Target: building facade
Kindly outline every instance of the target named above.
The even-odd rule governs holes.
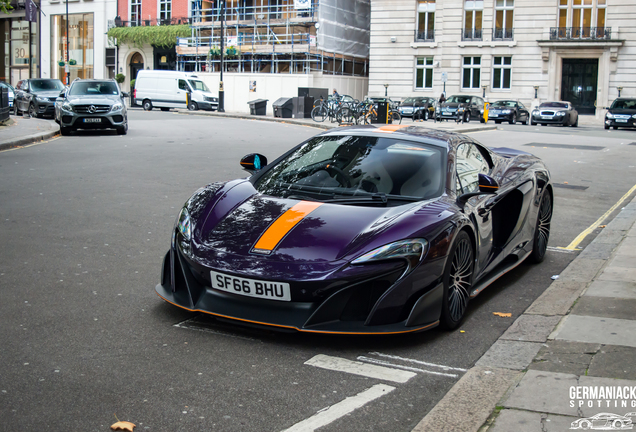
[[[39,76],[40,72],[40,22],[43,17],[39,12],[40,0],[35,2],[35,19],[32,23],[27,20],[24,1],[12,0],[11,5],[13,9],[6,13],[0,11],[0,80],[15,86],[20,80]]]
[[[633,71],[636,64],[636,33],[632,24],[636,18],[636,3],[626,0],[373,0],[371,7],[369,90],[370,95],[388,95],[396,99],[419,95],[439,98],[440,93],[485,95],[488,100],[517,99],[533,107],[546,100],[569,100],[583,114],[602,115],[604,107],[619,95],[636,97],[636,82]]]

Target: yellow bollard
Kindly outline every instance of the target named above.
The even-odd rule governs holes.
[[[489,104],[490,103],[486,102],[484,104],[484,111],[483,115],[484,123],[487,123],[488,120]]]

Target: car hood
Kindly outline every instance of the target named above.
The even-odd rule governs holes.
[[[53,91],[38,91],[32,92],[32,94],[37,96],[49,98],[55,98],[59,96],[61,92],[60,90],[57,90]]]
[[[406,102],[399,105],[402,107],[416,107],[425,106],[426,104],[426,102]]]
[[[608,112],[612,114],[619,114],[632,115],[636,114],[636,109],[624,109],[612,108],[614,109],[609,109]]]
[[[460,107],[464,107],[468,104],[452,102],[445,102],[441,104],[441,107],[456,108]]]
[[[84,104],[101,105],[108,104],[112,105],[117,102],[121,102],[121,99],[116,95],[101,95],[99,96],[89,95],[68,96],[68,101],[72,104]]]
[[[194,219],[193,246],[196,256],[204,262],[209,258],[211,263],[219,254],[246,257],[257,260],[301,263],[325,263],[352,259],[364,252],[400,239],[410,238],[417,233],[421,234],[423,227],[440,222],[439,216],[447,207],[442,206],[432,211],[422,211],[423,207],[436,201],[419,202],[393,207],[372,207],[326,203],[279,198],[263,195],[257,192],[249,181],[227,183],[209,200],[205,210]],[[255,253],[255,247],[260,240],[266,238],[272,240],[275,245],[268,254]],[[291,216],[298,216],[299,221],[294,225],[281,223]]]

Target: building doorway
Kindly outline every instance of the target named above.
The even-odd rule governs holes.
[[[579,114],[595,114],[596,110],[596,103],[598,79],[598,59],[570,59],[564,58],[562,66],[561,100],[571,102]]]
[[[138,71],[143,70],[144,68],[143,56],[138,52],[134,54],[133,55],[130,62],[130,78],[131,80],[136,79],[136,78]]]

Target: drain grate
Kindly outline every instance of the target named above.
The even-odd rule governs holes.
[[[576,185],[565,184],[559,183],[554,183],[553,186],[559,188],[571,189],[576,190],[585,190],[589,188],[588,186]]]
[[[538,143],[528,143],[523,146],[537,147],[558,148],[577,150],[586,150],[599,151],[605,149],[605,147],[599,146],[586,146],[576,145],[560,144]]]

